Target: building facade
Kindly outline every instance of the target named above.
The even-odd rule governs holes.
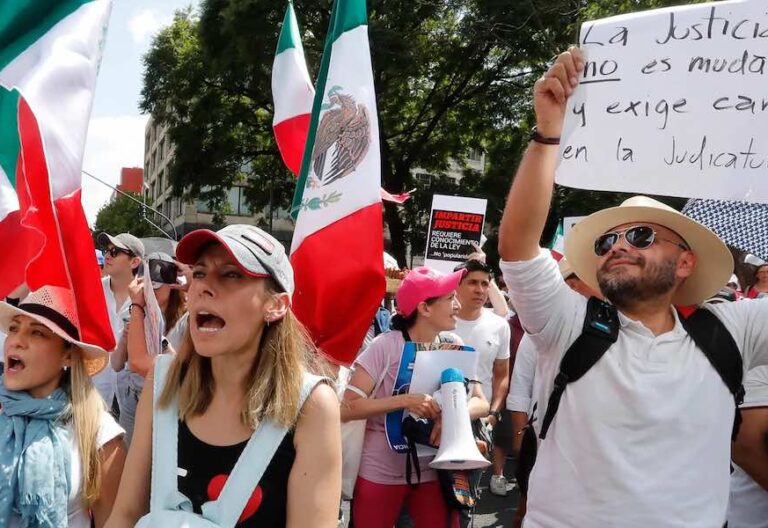
[[[168,137],[166,128],[150,117],[145,128],[144,180],[143,193],[147,203],[167,217],[174,226],[180,237],[193,230],[201,228],[210,228],[213,224],[214,213],[204,200],[191,200],[172,196],[170,181],[170,166],[174,153],[174,146]],[[227,209],[229,213],[225,217],[226,224],[244,224],[268,226],[269,222],[264,213],[254,214],[245,199],[245,185],[233,187],[227,190]],[[481,151],[473,151],[465,161],[464,165],[452,160],[446,175],[457,183],[461,181],[465,168],[480,172],[484,172],[485,156]],[[293,232],[293,221],[286,210],[274,210],[272,220],[272,234],[289,247]],[[427,186],[436,178],[427,171],[417,168],[412,171],[415,178],[421,183]],[[167,222],[155,217],[151,220],[168,232]],[[390,237],[385,229],[385,238]]]
[[[214,213],[205,200],[193,200],[173,196],[170,181],[170,166],[174,153],[174,146],[168,137],[166,127],[159,124],[150,116],[145,129],[144,172],[146,176],[143,193],[147,203],[167,217],[174,226],[180,237],[194,229],[209,228],[213,225]],[[227,198],[225,224],[245,224],[265,226],[270,223],[263,213],[254,214],[246,200],[245,186],[236,185],[227,190]],[[293,230],[293,223],[286,211],[274,211],[272,221],[272,234],[284,243],[289,244]],[[153,221],[168,232],[167,221],[154,217]]]

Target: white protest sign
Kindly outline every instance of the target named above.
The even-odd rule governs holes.
[[[465,350],[421,350],[416,355],[412,379],[410,384],[409,393],[414,394],[426,394],[431,395],[440,389],[440,382],[443,371],[450,368],[455,368],[461,371],[465,379],[477,379],[477,369],[478,353],[472,348]],[[437,450],[425,445],[417,444],[418,456],[428,456],[435,455]]]
[[[768,76],[768,5],[765,0],[745,0],[692,5],[618,16],[582,25],[580,40],[587,64],[581,76],[581,83],[568,102],[557,173],[557,183],[578,188],[706,198],[768,202],[768,93],[765,89]]]
[[[434,195],[433,200],[426,246],[425,265],[442,272],[447,273],[452,272],[457,264],[464,261],[468,255],[474,252],[473,242],[480,246],[487,204],[487,200],[483,199],[438,195]]]
[[[563,222],[563,236],[566,236],[571,229],[578,223],[587,216],[573,216],[571,217],[564,217]]]

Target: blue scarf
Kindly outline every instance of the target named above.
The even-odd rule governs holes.
[[[28,528],[58,528],[68,526],[68,498],[71,487],[70,478],[71,455],[69,447],[60,434],[62,425],[56,421],[68,409],[69,401],[62,389],[57,389],[46,399],[36,399],[23,391],[11,391],[5,388],[2,378],[0,378],[0,404],[2,408],[0,415],[0,528],[7,528],[13,515],[21,516],[21,526]]]

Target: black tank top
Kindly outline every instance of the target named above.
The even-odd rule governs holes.
[[[178,431],[178,464],[179,468],[178,485],[179,491],[191,500],[195,512],[199,514],[204,503],[217,498],[235,464],[248,441],[230,446],[212,446],[200,440],[192,434],[185,422],[180,421]],[[286,524],[287,494],[288,477],[295,459],[295,449],[293,445],[293,431],[288,431],[267,468],[243,513],[237,527],[283,528]]]

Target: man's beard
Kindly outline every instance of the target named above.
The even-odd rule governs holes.
[[[675,288],[677,283],[676,272],[676,259],[669,259],[657,264],[649,264],[642,256],[632,257],[625,255],[618,255],[605,262],[603,266],[597,271],[598,284],[604,296],[616,306],[620,308],[626,308],[658,297],[667,294]],[[614,274],[607,270],[607,266],[619,258],[623,260],[633,260],[641,269],[641,275],[636,277]]]

